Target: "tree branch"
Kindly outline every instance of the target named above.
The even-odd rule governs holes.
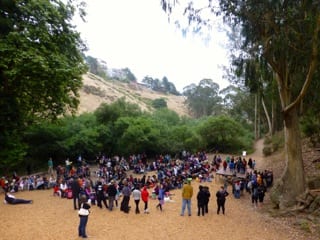
[[[303,86],[299,94],[295,100],[284,109],[284,113],[290,110],[295,106],[300,103],[304,96],[306,95],[308,87],[310,86],[318,61],[318,57],[319,49],[318,51],[319,45],[319,41],[320,23],[320,14],[317,15],[315,30],[314,28],[312,46],[311,61],[310,63],[308,72]]]

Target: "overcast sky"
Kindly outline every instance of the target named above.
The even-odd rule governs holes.
[[[86,23],[77,20],[77,30],[81,32],[82,39],[87,43],[89,50],[86,54],[106,61],[108,68],[129,68],[137,78],[139,82],[147,75],[154,78],[162,79],[163,75],[167,77],[169,81],[174,83],[178,91],[182,91],[184,87],[192,83],[198,84],[203,78],[209,78],[220,85],[220,90],[228,85],[227,80],[222,80],[223,72],[221,66],[228,64],[227,57],[227,53],[222,46],[225,40],[224,34],[216,32],[213,35],[213,39],[207,47],[200,37],[182,37],[181,31],[177,30],[173,24],[169,24],[166,15],[161,9],[159,0],[87,0],[87,12]]]

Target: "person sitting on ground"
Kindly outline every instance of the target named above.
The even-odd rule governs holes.
[[[7,193],[6,192],[5,197],[4,203],[6,204],[6,203],[14,205],[17,204],[28,204],[33,203],[33,200],[29,200],[21,199],[16,198],[14,195]]]

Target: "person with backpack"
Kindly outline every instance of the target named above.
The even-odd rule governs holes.
[[[222,209],[222,213],[225,214],[225,205],[226,197],[230,194],[223,188],[225,187],[221,186],[220,190],[218,190],[216,194],[217,200],[217,214],[221,213],[220,212],[220,209]]]

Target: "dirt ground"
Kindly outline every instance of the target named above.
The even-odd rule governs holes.
[[[248,194],[244,194],[240,199],[236,199],[230,194],[226,200],[226,215],[217,215],[215,194],[223,182],[217,177],[210,183],[201,183],[210,187],[211,197],[209,204],[209,213],[204,216],[197,216],[196,195],[198,191],[199,182],[192,182],[194,189],[194,196],[192,200],[192,216],[180,216],[181,204],[181,190],[172,191],[172,202],[165,202],[162,212],[156,209],[157,200],[149,200],[150,214],[135,214],[133,210],[128,214],[123,213],[118,208],[111,212],[92,206],[87,229],[87,233],[90,239],[149,240],[167,239],[184,240],[189,239],[210,240],[214,239],[237,240],[299,240],[303,239],[312,240],[317,238],[311,235],[307,235],[299,230],[288,225],[279,219],[272,218],[262,213],[262,209],[253,208]],[[79,219],[76,212],[73,208],[73,201],[52,196],[52,190],[23,191],[15,194],[16,198],[32,199],[35,203],[26,205],[16,205],[0,204],[1,223],[0,232],[0,239],[9,240],[14,239],[18,240],[53,239],[78,239],[77,230]],[[257,160],[257,169],[265,168],[259,144],[257,150],[251,157]],[[134,206],[132,198],[129,205]],[[140,210],[144,207],[140,203]],[[0,196],[3,200],[3,192]]]

